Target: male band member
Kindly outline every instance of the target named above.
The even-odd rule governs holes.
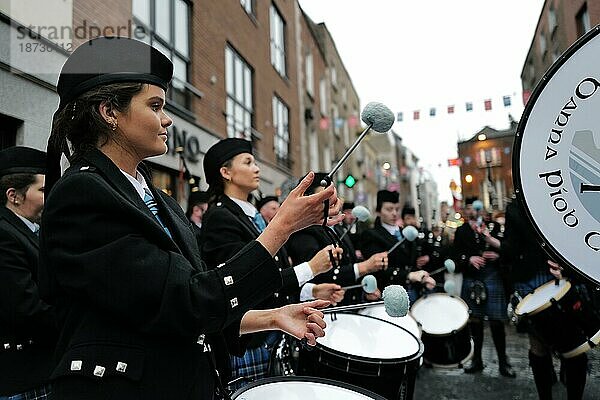
[[[44,152],[26,147],[12,147],[0,152],[0,354],[0,399],[12,398],[27,399],[46,399],[50,392],[50,388],[47,384],[52,368],[51,360],[56,338],[56,329],[54,309],[40,299],[38,288],[38,258],[39,248],[38,237],[39,223],[44,203],[44,180],[46,157]]]

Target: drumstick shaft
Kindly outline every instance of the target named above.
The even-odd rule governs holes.
[[[392,246],[388,251],[388,255],[398,247],[405,239],[405,237],[402,237],[399,241]]]
[[[365,303],[336,307],[325,309],[319,310],[325,314],[339,312],[343,311],[347,311],[365,308],[374,306],[382,304],[384,304],[384,301],[374,301],[376,302]]]
[[[346,290],[351,289],[363,287],[363,284],[355,284],[357,285],[346,286],[341,288],[342,290]]]

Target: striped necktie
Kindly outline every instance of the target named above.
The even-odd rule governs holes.
[[[394,235],[398,241],[401,239],[402,235],[401,236],[401,231],[398,229],[396,229],[394,233]]]
[[[260,213],[261,212],[257,212],[254,217],[253,220],[253,221],[255,225],[261,233],[263,232],[266,227],[266,222]]]
[[[152,194],[148,188],[144,188],[145,195],[144,197],[144,201],[146,205],[153,214],[159,223],[163,228],[168,235],[168,236],[172,238],[172,236],[169,230],[164,223],[163,223],[158,214],[159,211],[158,206]]]

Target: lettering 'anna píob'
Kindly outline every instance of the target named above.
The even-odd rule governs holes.
[[[534,90],[518,127],[513,160],[513,177],[516,195],[525,205],[526,210],[548,252],[559,261],[572,267],[593,281],[600,282],[600,72],[596,62],[600,56],[600,26],[596,26],[567,50],[551,67]]]

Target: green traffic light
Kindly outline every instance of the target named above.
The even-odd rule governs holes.
[[[344,184],[349,188],[351,188],[356,184],[356,180],[350,173],[346,178],[344,182]]]

